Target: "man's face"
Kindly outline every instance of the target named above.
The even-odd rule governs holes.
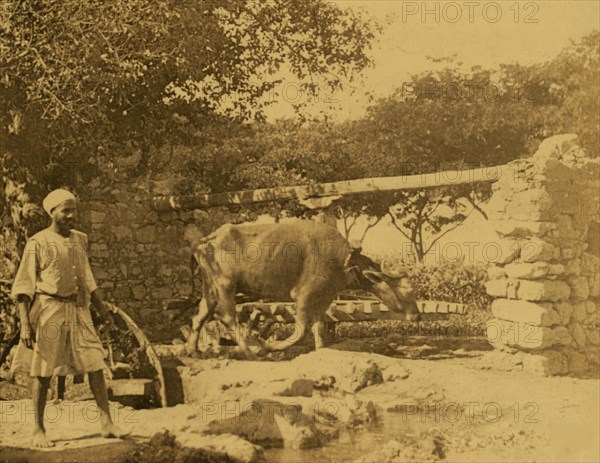
[[[67,232],[74,228],[77,215],[76,201],[72,200],[67,200],[62,203],[53,209],[51,215],[53,222],[56,223],[60,230]]]

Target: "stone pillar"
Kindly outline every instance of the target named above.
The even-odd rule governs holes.
[[[500,180],[493,185],[494,192],[487,208],[489,217],[499,236],[498,243],[486,250],[487,258],[495,264],[489,267],[489,280],[486,284],[487,293],[496,298],[492,303],[493,318],[488,325],[488,339],[497,348],[511,355],[513,363],[524,369],[546,375],[565,374],[579,374],[598,368],[599,342],[598,330],[600,281],[597,233],[599,220],[600,164],[598,159],[589,159],[579,146],[577,135],[560,135],[544,140],[532,158],[512,162],[504,167]]]

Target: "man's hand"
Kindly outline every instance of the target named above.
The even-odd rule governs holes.
[[[30,324],[28,322],[22,326],[20,332],[20,338],[27,348],[33,349],[33,345],[35,341],[35,333]]]
[[[18,300],[17,307],[19,315],[21,328],[20,331],[20,338],[28,349],[33,349],[33,345],[35,341],[35,333],[31,326],[29,319],[29,313],[30,300],[28,296],[24,295],[19,295]]]
[[[96,306],[96,309],[99,316],[102,321],[108,325],[109,325],[113,326],[114,324],[110,308],[107,306],[109,305],[104,302],[102,302]]]
[[[103,300],[98,290],[95,290],[91,295],[91,301],[97,312],[99,316],[105,324],[112,328],[116,328],[111,312],[113,312],[111,305]]]

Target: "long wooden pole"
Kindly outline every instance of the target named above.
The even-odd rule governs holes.
[[[500,178],[503,166],[488,167],[458,171],[446,171],[405,176],[368,178],[309,185],[270,188],[211,194],[154,197],[152,205],[156,211],[203,209],[214,207],[262,203],[295,199],[303,201],[312,198],[323,198],[380,191],[391,191],[437,187],[479,182],[494,182]]]

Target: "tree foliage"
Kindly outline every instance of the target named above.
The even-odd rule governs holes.
[[[210,188],[233,189],[240,185],[230,174],[232,165],[243,161],[235,140],[222,143],[233,132],[241,139],[246,131],[241,122],[262,117],[267,92],[273,92],[282,68],[293,72],[305,92],[315,91],[316,80],[335,90],[351,80],[369,63],[368,52],[378,26],[350,9],[341,9],[331,2],[310,0],[273,0],[266,2],[247,0],[116,0],[80,2],[56,0],[6,0],[0,3],[0,126],[3,197],[0,209],[4,226],[9,222],[16,231],[26,225],[27,205],[31,198],[37,200],[49,188],[87,184],[94,179],[102,185],[128,175],[141,175],[160,170],[166,159],[151,153],[167,154],[167,159],[177,157],[176,150],[203,148],[193,153],[195,165],[206,166],[188,173]],[[11,191],[26,189],[18,198]]]

